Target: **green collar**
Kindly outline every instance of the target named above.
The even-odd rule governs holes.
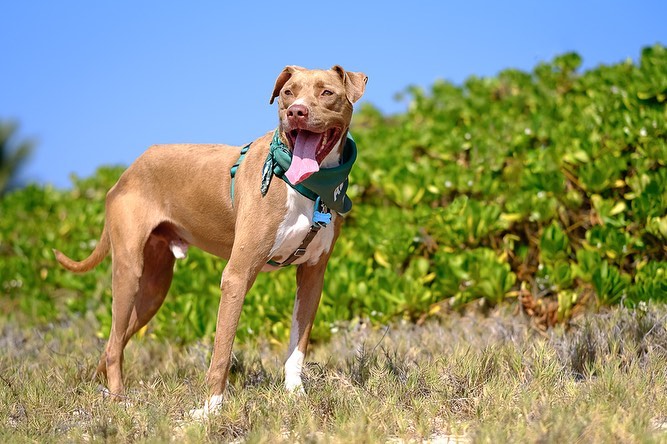
[[[343,152],[342,164],[332,168],[322,168],[297,185],[292,185],[285,176],[285,172],[289,169],[292,159],[292,151],[280,140],[279,130],[276,130],[270,145],[270,150],[264,165],[262,173],[262,184],[261,191],[263,196],[267,193],[273,175],[276,175],[301,194],[314,201],[319,197],[326,206],[340,214],[344,214],[350,211],[352,203],[346,193],[348,186],[348,176],[357,156],[357,150],[355,142],[348,135]]]

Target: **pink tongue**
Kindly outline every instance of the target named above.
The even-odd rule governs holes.
[[[290,182],[295,185],[301,182],[319,170],[319,165],[316,159],[316,152],[321,142],[322,134],[301,130],[298,134],[294,144],[292,160],[289,168],[285,174]]]

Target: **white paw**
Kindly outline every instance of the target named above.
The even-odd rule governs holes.
[[[306,394],[303,388],[301,376],[304,358],[304,354],[297,349],[295,349],[287,360],[284,367],[285,369],[285,387],[288,392],[301,395]]]
[[[190,410],[189,415],[192,419],[199,420],[203,420],[207,419],[211,415],[217,413],[221,410],[223,395],[213,395],[205,404],[202,408]]]
[[[300,377],[286,377],[285,382],[285,389],[290,393],[296,395],[305,395],[305,391],[303,387],[302,381]]]

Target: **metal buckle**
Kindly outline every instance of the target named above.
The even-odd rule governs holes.
[[[294,251],[293,256],[297,257],[301,257],[302,256],[306,253],[306,249],[304,248],[298,248],[298,249]]]

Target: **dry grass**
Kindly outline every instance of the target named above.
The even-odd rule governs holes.
[[[489,314],[451,314],[420,326],[400,323],[379,331],[358,323],[336,333],[331,342],[313,347],[305,373],[306,397],[289,396],[282,388],[282,350],[264,343],[237,346],[230,388],[222,411],[203,423],[189,421],[186,413],[206,398],[204,379],[211,343],[203,342],[181,348],[153,338],[133,339],[126,354],[127,403],[114,403],[102,397],[99,383],[89,379],[104,342],[94,337],[96,327],[90,319],[79,319],[34,330],[22,330],[17,322],[0,317],[0,442],[365,442],[532,442],[667,442],[667,307],[652,307],[631,311],[620,308],[582,318],[568,329],[558,328],[542,334],[531,328],[528,321],[504,308]]]

